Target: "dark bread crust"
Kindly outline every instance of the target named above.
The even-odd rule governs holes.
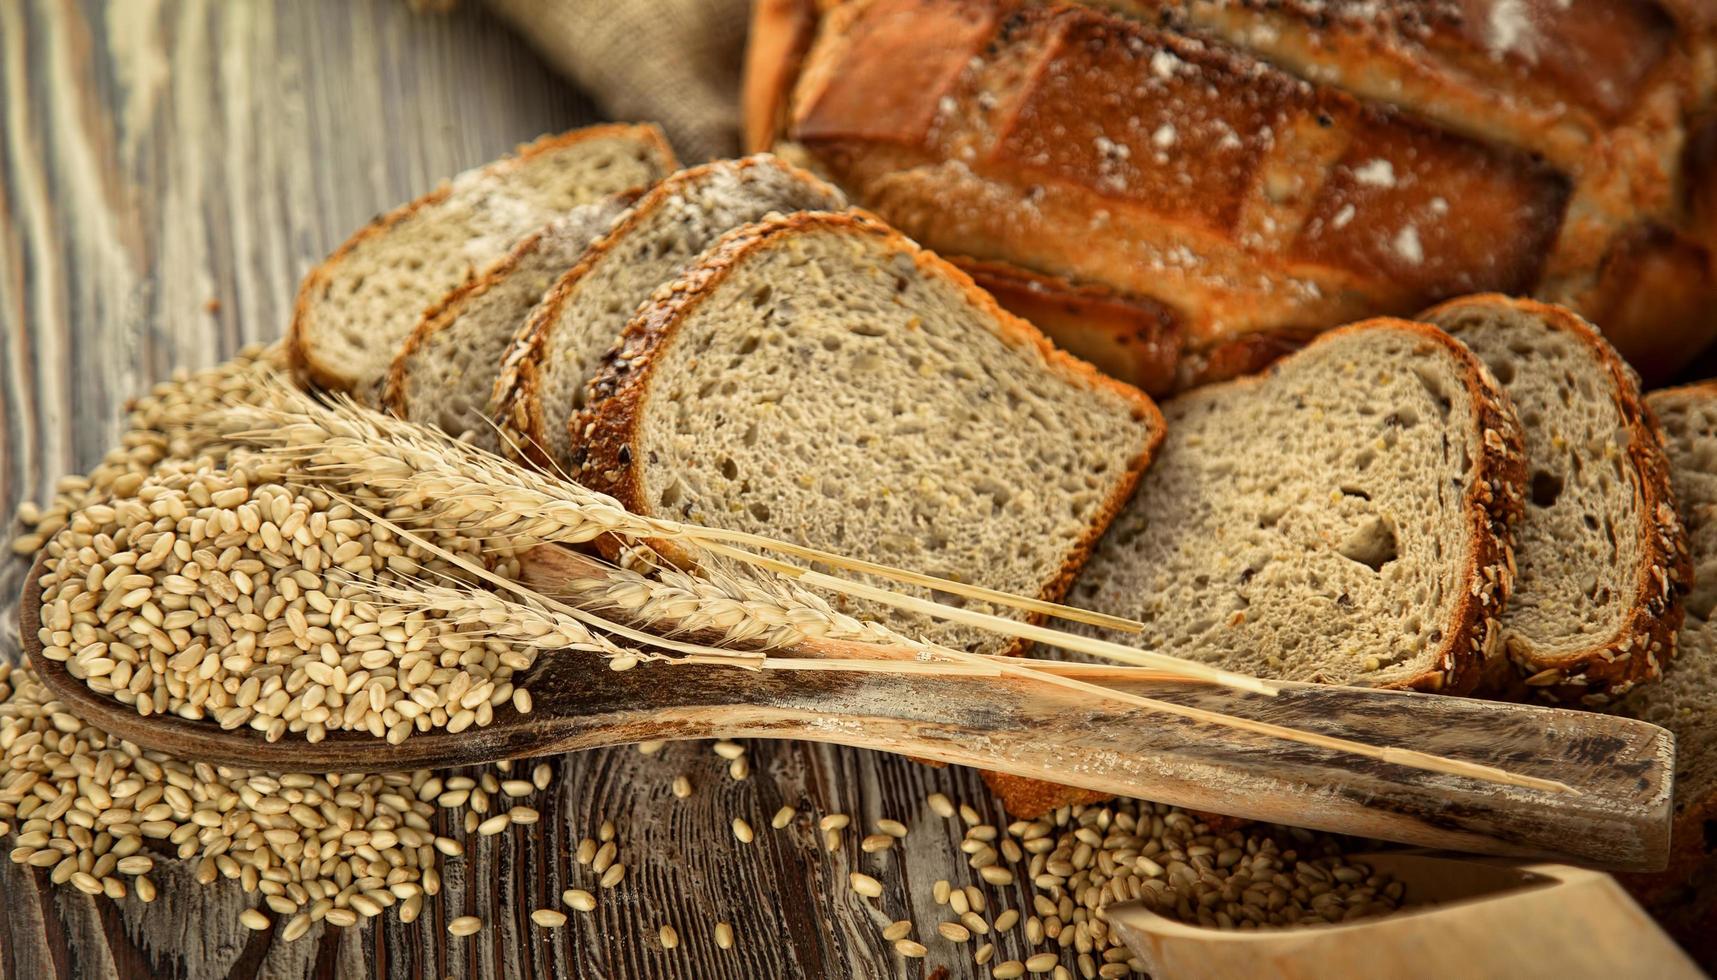
[[[1717,820],[1717,785],[1702,797],[1689,799],[1683,795],[1679,783],[1676,788],[1669,864],[1664,871],[1648,874],[1620,874],[1616,877],[1642,904],[1649,907],[1680,899],[1680,893],[1699,875],[1711,878],[1714,869],[1710,861],[1717,850],[1717,843],[1706,829],[1707,824]],[[1717,380],[1708,380],[1689,385],[1652,392],[1645,397],[1647,408],[1654,410],[1664,403],[1684,399],[1717,399]],[[1717,664],[1688,662],[1683,654],[1673,669],[1712,671]],[[1685,515],[1688,506],[1684,501],[1679,508]],[[1678,753],[1685,750],[1685,746],[1677,745]]]
[[[506,280],[523,260],[536,252],[549,227],[545,227],[522,238],[506,256],[494,263],[478,276],[454,288],[436,304],[428,308],[393,360],[380,397],[380,406],[400,418],[411,419],[406,397],[406,386],[414,357],[431,338],[457,321],[471,303]],[[614,195],[613,200],[624,206],[631,206],[647,188],[639,187]]]
[[[688,185],[696,185],[712,172],[724,170],[742,171],[759,166],[780,166],[804,181],[834,193],[834,189],[813,174],[764,154],[736,160],[721,160],[682,170],[661,181],[615,222],[608,232],[590,245],[579,262],[556,282],[520,331],[504,358],[496,382],[494,399],[509,452],[518,452],[520,461],[549,472],[571,471],[571,462],[552,458],[542,399],[540,365],[561,313],[586,275],[607,254],[630,237],[634,229]],[[580,445],[576,429],[572,428],[572,445]]]
[[[1492,375],[1465,346],[1429,324],[1380,318],[1326,332],[1306,346],[1306,351],[1348,334],[1383,327],[1417,334],[1425,344],[1448,351],[1461,366],[1473,409],[1471,431],[1479,448],[1474,464],[1474,475],[1463,500],[1474,548],[1443,645],[1431,668],[1388,687],[1459,695],[1470,693],[1501,658],[1500,613],[1514,585],[1513,527],[1524,511],[1527,477],[1523,438],[1514,410]],[[1027,819],[1060,807],[1105,798],[1086,790],[986,772],[985,779],[1011,816]],[[1260,385],[1299,354],[1280,360],[1267,372],[1224,383],[1227,388]]]
[[[1629,607],[1615,634],[1584,649],[1555,657],[1535,652],[1524,638],[1505,636],[1504,648],[1516,676],[1501,675],[1501,693],[1528,693],[1549,700],[1599,706],[1641,682],[1659,678],[1664,662],[1673,656],[1684,613],[1682,601],[1691,584],[1692,568],[1685,535],[1674,500],[1667,458],[1655,416],[1640,394],[1637,376],[1594,327],[1564,307],[1489,293],[1455,300],[1427,310],[1421,317],[1434,321],[1467,313],[1482,316],[1488,311],[1524,313],[1584,343],[1599,360],[1608,376],[1613,403],[1628,434],[1626,457],[1635,479],[1643,525],[1636,531],[1644,554]]]
[[[287,357],[293,376],[302,384],[332,390],[347,390],[351,383],[317,362],[311,351],[315,343],[310,307],[319,290],[326,290],[331,273],[349,254],[369,240],[386,234],[390,229],[418,211],[445,200],[453,188],[450,181],[442,181],[435,189],[412,201],[376,217],[340,245],[331,255],[308,273],[300,286],[286,340]],[[478,172],[485,176],[504,174],[541,155],[592,139],[627,136],[652,149],[662,162],[665,170],[677,169],[678,161],[662,132],[656,125],[614,123],[586,127],[554,135],[545,135],[530,143],[517,146],[513,155],[489,163]]]
[[[1037,595],[1048,602],[1062,599],[1095,543],[1131,495],[1165,433],[1163,419],[1155,403],[1136,389],[1110,378],[1056,348],[1030,324],[1006,312],[962,272],[864,211],[844,212],[804,212],[751,224],[729,232],[681,277],[658,292],[654,300],[631,321],[587,389],[587,406],[570,421],[575,449],[571,475],[583,485],[611,495],[636,514],[651,514],[635,441],[644,416],[658,352],[672,343],[680,325],[748,256],[790,236],[821,231],[869,237],[894,252],[910,256],[921,271],[953,280],[976,310],[997,324],[999,335],[1013,346],[1037,350],[1050,369],[1075,386],[1110,391],[1132,403],[1137,418],[1151,430],[1147,445],[1128,462],[1124,474],[1092,524]],[[1021,653],[1029,644],[1019,639],[1006,652]],[[663,545],[664,554],[676,559],[684,558]],[[1044,616],[1032,613],[1027,622],[1041,623]]]

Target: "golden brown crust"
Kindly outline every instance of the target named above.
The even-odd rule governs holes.
[[[1004,309],[1034,324],[1062,349],[1118,379],[1155,396],[1169,393],[1175,388],[1175,373],[1182,343],[1177,315],[1167,307],[1148,298],[1126,296],[1101,286],[1072,282],[1064,278],[1031,272],[1005,263],[948,255],[949,261],[969,275],[978,286],[991,294]]]
[[[842,213],[804,212],[747,225],[729,233],[630,322],[588,390],[589,402],[570,422],[574,446],[573,474],[581,484],[613,496],[632,512],[648,514],[651,510],[633,445],[644,416],[657,352],[671,342],[679,326],[747,256],[780,238],[817,230],[873,237],[891,250],[910,256],[919,268],[954,281],[981,315],[993,319],[1004,339],[1017,346],[1036,348],[1050,369],[1077,386],[1111,391],[1127,400],[1152,434],[1142,452],[1128,461],[1127,469],[1085,535],[1071,548],[1061,568],[1043,585],[1038,597],[1055,602],[1064,596],[1098,538],[1130,497],[1165,432],[1158,406],[1140,391],[1108,377],[1055,347],[1031,325],[1005,311],[956,267],[918,246],[871,215],[856,210]],[[1021,653],[1028,644],[1017,640],[1007,652]],[[664,553],[675,559],[684,557],[663,545]],[[1034,614],[1028,621],[1042,622],[1042,616]]]
[[[444,181],[432,191],[408,203],[376,217],[348,239],[326,259],[307,274],[300,287],[286,341],[288,359],[294,375],[301,383],[334,390],[344,390],[350,387],[350,381],[317,362],[311,352],[311,302],[317,292],[328,287],[331,273],[350,253],[418,211],[444,200],[451,191],[451,182]],[[651,124],[624,124],[616,123],[586,127],[559,134],[542,136],[533,142],[516,146],[514,154],[486,165],[480,172],[485,175],[505,173],[538,156],[588,140],[623,136],[649,146],[669,170],[677,165],[677,159],[659,128]]]
[[[1009,0],[877,0],[824,27],[799,79],[791,136],[867,205],[931,248],[990,259],[1160,299],[1186,315],[1187,350],[1195,353],[1255,331],[1331,326],[1378,311],[1404,313],[1486,283],[1521,291],[1536,283],[1561,223],[1568,182],[1529,154],[1474,141],[1268,68],[1230,49],[1148,29],[1133,21],[1067,5],[1022,6]]]
[[[542,399],[540,366],[562,313],[584,277],[608,253],[626,241],[640,224],[649,219],[662,204],[680,195],[686,187],[701,183],[713,172],[728,170],[738,172],[756,166],[788,166],[775,158],[759,155],[735,160],[720,160],[678,171],[649,191],[601,237],[591,244],[578,263],[555,283],[513,342],[503,360],[494,391],[499,421],[510,452],[517,452],[521,461],[550,472],[568,468],[568,461],[552,459]],[[789,167],[799,178],[822,187],[826,185],[814,175]],[[579,441],[574,432],[573,446]]]
[[[1682,600],[1690,585],[1692,571],[1686,538],[1674,501],[1668,462],[1655,417],[1640,395],[1636,375],[1593,327],[1564,307],[1487,293],[1450,302],[1424,312],[1424,319],[1444,322],[1465,312],[1516,311],[1539,320],[1549,328],[1575,337],[1592,351],[1609,375],[1614,405],[1627,432],[1626,456],[1635,477],[1642,525],[1637,532],[1643,555],[1632,601],[1616,633],[1584,649],[1557,656],[1542,654],[1521,636],[1504,635],[1504,648],[1519,676],[1500,693],[1519,692],[1521,683],[1535,696],[1550,700],[1599,705],[1640,683],[1660,677],[1663,663],[1672,657],[1684,612]]]
[[[784,140],[878,213],[930,247],[1104,285],[1161,301],[1184,314],[1188,357],[1218,361],[1256,349],[1218,347],[1253,332],[1293,334],[1375,314],[1406,314],[1451,296],[1487,289],[1562,301],[1595,321],[1651,382],[1665,379],[1717,336],[1717,220],[1700,219],[1700,201],[1714,198],[1712,97],[1717,90],[1717,35],[1704,0],[1586,0],[1571,14],[1549,4],[1514,4],[1504,24],[1464,0],[1333,4],[1301,0],[1243,0],[1230,4],[1158,0],[1106,0],[1129,19],[1055,2],[1024,7],[1018,0],[864,0],[826,12],[797,79]],[[1153,145],[1126,133],[1126,120],[1145,117],[1163,100],[1168,121],[1221,119],[1217,134],[1239,133],[1237,145],[1198,145],[1183,124],[1150,178]],[[1386,156],[1396,164],[1395,188],[1341,186],[1357,164]],[[1153,93],[1154,73],[1178,62],[1195,67],[1178,92]],[[1246,126],[1266,117],[1267,149],[1253,153]],[[1397,247],[1410,220],[1419,246]],[[1204,379],[1197,366],[1179,373],[1185,384]],[[1287,81],[1265,63],[1318,85]]]
[[[1673,378],[1717,336],[1717,258],[1711,248],[1686,234],[1654,222],[1640,224],[1618,236],[1600,263],[1589,291],[1572,298],[1618,350],[1626,350],[1628,361],[1649,384]]]
[[[1527,475],[1522,434],[1512,406],[1483,365],[1465,346],[1429,324],[1389,319],[1373,319],[1322,334],[1308,348],[1348,333],[1384,325],[1418,334],[1425,343],[1445,349],[1464,365],[1465,382],[1474,403],[1472,431],[1482,449],[1474,465],[1474,479],[1466,492],[1465,507],[1474,545],[1467,578],[1444,641],[1431,669],[1387,686],[1448,694],[1469,694],[1500,659],[1500,613],[1514,584],[1513,526],[1523,513]],[[1103,798],[1086,790],[1018,777],[987,773],[984,778],[1010,815],[1025,819],[1059,807]],[[1232,386],[1261,384],[1267,375],[1256,375],[1229,382]]]

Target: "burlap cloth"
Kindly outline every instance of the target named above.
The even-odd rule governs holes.
[[[611,119],[660,122],[683,159],[690,161],[736,155],[739,143],[739,89],[750,0],[482,0],[487,7],[512,24],[552,66],[572,79]]]

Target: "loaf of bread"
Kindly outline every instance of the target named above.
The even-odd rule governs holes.
[[[593,383],[575,426],[583,439],[575,479],[618,498],[629,510],[766,535],[889,565],[1052,600],[1060,599],[1093,543],[1130,494],[1163,434],[1162,418],[1151,399],[1055,349],[1031,326],[1003,312],[960,271],[865,214],[823,212],[770,220],[732,232],[634,317]],[[854,604],[851,612],[882,618],[928,640],[982,652],[1009,652],[1021,644],[958,626],[907,618],[889,609]]]
[[[1566,309],[1532,301],[1482,295],[1450,301],[1424,313],[1422,318],[1450,332],[1479,356],[1503,385],[1522,421],[1530,486],[1524,516],[1516,531],[1516,587],[1502,618],[1504,648],[1516,674],[1508,680],[1552,699],[1598,705],[1658,676],[1674,654],[1690,567],[1662,443],[1633,373],[1594,328]]]
[[[1717,335],[1717,113],[1717,40],[1699,3],[1658,4],[1642,0],[1445,0],[1350,3],[1117,0],[1080,4],[1018,0],[773,0],[757,4],[746,94],[749,137],[805,162],[928,247],[1156,300],[1176,314],[1176,329],[1158,367],[1186,386],[1257,367],[1306,332],[1377,314],[1408,314],[1449,296],[1485,290],[1534,295],[1570,306],[1597,324],[1648,379],[1666,377]]]
[[[566,425],[571,414],[584,404],[585,388],[606,353],[642,302],[726,232],[775,212],[844,208],[842,193],[818,179],[765,154],[741,160],[718,161],[676,173],[647,194],[558,281],[507,350],[495,391],[499,414],[510,440],[538,465],[565,471],[571,466],[574,443]]]
[[[679,166],[658,128],[646,125],[603,125],[577,130],[520,147],[517,153],[456,177],[422,197],[381,216],[351,237],[302,281],[288,338],[288,350],[296,374],[306,383],[374,398],[400,347],[431,305],[508,253],[517,241],[568,210],[621,192],[641,190]]]

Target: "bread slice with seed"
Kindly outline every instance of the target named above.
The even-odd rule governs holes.
[[[1053,348],[1034,327],[1003,311],[962,272],[869,216],[852,213],[806,213],[762,222],[729,234],[633,319],[590,388],[590,402],[575,420],[586,440],[574,477],[640,512],[774,536],[839,553],[1030,596],[1060,599],[1091,545],[1129,495],[1163,433],[1161,415],[1148,397]],[[1019,643],[854,603],[849,610],[878,617],[927,640],[982,652],[1012,652]]]
[[[1613,712],[1661,725],[1676,736],[1675,802],[1670,866],[1660,874],[1620,876],[1643,903],[1653,904],[1674,893],[1706,865],[1717,850],[1717,838],[1706,829],[1709,822],[1717,819],[1717,380],[1695,385],[1650,393],[1645,400],[1659,421],[1667,452],[1672,485],[1689,544],[1692,575],[1674,661],[1665,665],[1664,677],[1656,684],[1642,684],[1612,706]]]
[[[517,240],[567,210],[626,190],[644,188],[679,166],[659,129],[649,125],[602,125],[544,138],[519,148],[516,154],[462,174],[422,197],[372,221],[308,274],[300,289],[287,344],[295,372],[303,381],[373,397],[398,349],[431,304],[508,252]]]
[[[1530,486],[1524,517],[1517,531],[1515,592],[1502,618],[1504,649],[1518,676],[1506,680],[1553,699],[1597,704],[1657,675],[1673,653],[1688,570],[1685,540],[1674,506],[1667,459],[1633,373],[1594,328],[1564,308],[1493,294],[1454,300],[1426,312],[1421,318],[1444,328],[1472,349],[1500,380],[1521,416]]]
[[[568,417],[583,403],[585,385],[632,315],[657,287],[670,280],[725,232],[773,213],[844,208],[845,200],[839,191],[815,177],[765,154],[734,161],[718,161],[677,173],[650,192],[558,282],[509,349],[497,386],[497,400],[509,437],[539,466],[565,468],[573,445],[566,428]]]
[[[507,256],[475,279],[458,287],[426,313],[392,363],[382,397],[382,406],[400,417],[435,425],[447,432],[495,453],[502,450],[495,423],[499,411],[492,398],[504,353],[549,288],[576,263],[590,246],[637,197],[629,192],[581,206],[520,241]]]
[[[1144,633],[1115,640],[1269,678],[1465,693],[1477,685],[1510,582],[1510,524],[1521,508],[1524,474],[1518,423],[1508,402],[1480,363],[1462,345],[1427,325],[1383,319],[1330,332],[1261,375],[1195,390],[1163,404],[1169,434],[1138,494],[1098,547],[1073,594],[1076,604],[1145,622]]]

